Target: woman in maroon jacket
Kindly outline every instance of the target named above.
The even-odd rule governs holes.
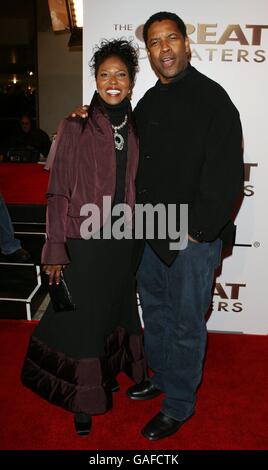
[[[94,55],[92,61],[97,87],[89,109],[87,122],[80,118],[67,118],[61,124],[57,137],[47,196],[47,238],[42,255],[43,268],[48,275],[50,284],[60,282],[60,274],[64,268],[64,276],[76,308],[72,311],[55,312],[51,303],[32,335],[22,372],[22,382],[29,388],[51,402],[75,413],[74,420],[77,432],[81,435],[90,433],[91,415],[103,413],[112,407],[112,392],[120,388],[115,377],[122,369],[137,383],[145,378],[145,370],[140,323],[137,309],[134,282],[134,239],[118,239],[114,236],[107,238],[102,237],[109,214],[104,210],[103,197],[110,196],[113,208],[116,204],[125,203],[133,210],[135,199],[135,179],[138,161],[138,144],[132,120],[132,113],[129,99],[134,82],[138,63],[137,52],[129,42],[122,40],[104,41]],[[99,230],[100,238],[84,238],[79,231],[88,218],[81,209],[83,204],[94,203],[99,209],[103,223]]]

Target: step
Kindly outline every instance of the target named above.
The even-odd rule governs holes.
[[[13,225],[15,233],[40,233],[44,234],[46,231],[46,224],[44,223],[20,222],[14,222]]]
[[[45,242],[46,237],[44,232],[15,232],[15,237],[21,241],[22,248],[28,251],[31,255],[30,261],[25,264],[35,264],[40,265],[41,261],[41,254],[43,246]],[[15,264],[8,260],[4,256],[0,254],[0,264],[4,263],[8,263]]]
[[[37,309],[47,293],[47,278],[45,274],[40,271],[40,266],[33,264],[11,263],[0,263],[0,318],[26,319],[31,320]]]
[[[30,204],[7,204],[12,223],[24,221],[35,223],[45,223],[46,217],[46,205]]]

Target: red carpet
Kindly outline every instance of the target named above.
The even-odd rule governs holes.
[[[0,192],[2,193],[7,204],[46,204],[45,194],[47,190],[49,172],[44,170],[44,165],[33,163],[0,163]]]
[[[112,450],[131,449],[137,450],[148,449],[182,450],[187,449],[268,449],[268,337],[243,335],[210,334],[204,380],[199,392],[197,411],[194,417],[175,435],[157,443],[151,443],[143,438],[139,432],[144,423],[157,412],[161,401],[160,397],[150,402],[131,402],[125,395],[125,391],[130,382],[122,373],[119,377],[121,388],[120,392],[114,395],[114,409],[105,415],[94,417],[92,432],[87,438],[79,438],[73,431],[72,414],[49,404],[23,387],[19,379],[20,371],[29,336],[35,324],[24,321],[11,321],[1,320],[0,325],[0,375],[1,379],[0,398],[1,407],[0,416],[0,450],[29,449],[84,449]]]

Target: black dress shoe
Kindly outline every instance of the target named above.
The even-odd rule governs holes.
[[[78,435],[83,436],[85,436],[89,434],[91,429],[92,423],[92,419],[90,415],[82,412],[79,412],[74,415],[74,421],[75,429]]]
[[[168,437],[177,432],[186,420],[182,421],[177,421],[177,420],[166,415],[161,411],[155,417],[151,419],[142,430],[141,432],[144,437],[150,441],[156,441],[159,439],[163,439],[163,437]]]
[[[127,391],[127,395],[130,399],[135,400],[149,400],[154,398],[158,396],[163,392],[155,386],[150,380],[146,380],[138,384],[136,384],[130,387]]]
[[[168,416],[161,412],[159,412],[156,416],[152,418],[142,430],[142,435],[149,440],[153,441],[158,440],[171,435],[178,431],[179,429],[186,420],[180,421],[174,419]]]

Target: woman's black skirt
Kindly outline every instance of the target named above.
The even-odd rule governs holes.
[[[143,350],[141,327],[137,307],[133,269],[134,262],[133,258],[134,240],[123,239],[97,240],[67,239],[67,246],[71,262],[63,272],[76,307],[75,311],[54,312],[50,302],[43,317],[33,332],[21,374],[23,384],[50,402],[73,412],[85,412],[93,415],[106,412],[112,407],[111,381],[122,370],[137,383],[143,380],[146,374]]]

